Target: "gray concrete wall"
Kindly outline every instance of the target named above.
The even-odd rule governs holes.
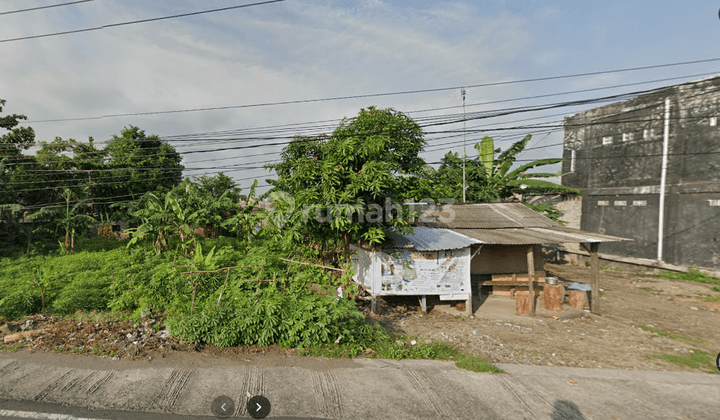
[[[602,252],[641,258],[657,258],[659,198],[664,121],[664,102],[667,97],[671,103],[665,209],[663,260],[675,264],[720,268],[720,207],[712,200],[720,200],[720,92],[720,76],[714,78],[664,89],[654,93],[597,108],[566,118],[564,158],[562,184],[583,190],[582,216],[580,225],[583,230],[631,238],[635,242],[603,244]],[[646,205],[632,205],[637,201]]]

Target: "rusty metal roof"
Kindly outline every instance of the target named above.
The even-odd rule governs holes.
[[[479,244],[480,241],[447,229],[432,228],[421,226],[414,226],[414,233],[402,234],[391,231],[387,234],[389,241],[388,245],[398,248],[409,248],[421,251],[432,251],[461,249],[474,244]]]
[[[517,228],[551,228],[560,226],[550,219],[520,203],[478,203],[474,204],[460,204],[446,205],[426,211],[420,210],[419,222],[430,227],[456,229],[494,229]]]
[[[453,229],[453,231],[477,240],[485,244],[520,245],[536,245],[569,243],[579,243],[583,242],[594,243],[628,241],[629,239],[587,232],[575,229],[567,228],[558,226],[553,228],[517,228],[495,229]]]

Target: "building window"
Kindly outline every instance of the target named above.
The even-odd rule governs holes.
[[[633,140],[633,133],[623,133],[623,134],[622,138],[623,142],[628,142]]]
[[[609,201],[603,200],[599,200],[601,201],[598,201],[597,205],[600,206],[609,206]]]
[[[615,201],[614,204],[614,206],[626,206],[627,204],[627,202],[625,201]]]
[[[607,145],[612,144],[612,136],[606,136],[602,138],[602,143],[603,145]]]
[[[575,150],[571,150],[571,166],[570,171],[571,173],[575,173],[576,163],[576,152]]]
[[[654,130],[651,128],[647,129],[644,129],[643,132],[643,138],[646,139],[651,138],[654,134]]]
[[[717,117],[711,117],[709,123],[710,126],[716,126],[717,124]]]
[[[635,200],[637,201],[633,201],[633,206],[645,206],[647,205],[647,201],[645,200]]]

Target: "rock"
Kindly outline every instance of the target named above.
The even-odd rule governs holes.
[[[409,343],[413,346],[417,345],[417,341],[413,340]]]
[[[473,335],[477,335],[478,333],[479,332],[475,329],[472,331]]]
[[[36,330],[32,330],[34,331],[27,331],[12,335],[8,335],[4,337],[4,343],[12,343],[17,342],[29,337],[33,337],[39,334],[44,331]]]
[[[111,359],[111,360],[115,361],[119,361],[121,359],[117,356],[116,356]]]
[[[3,324],[5,325],[0,326],[0,335],[7,335],[11,333],[11,332],[7,324]]]
[[[690,307],[691,310],[700,310],[696,307]]]

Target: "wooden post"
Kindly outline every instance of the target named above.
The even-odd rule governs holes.
[[[423,295],[420,300],[421,306],[421,310],[423,314],[427,314],[427,300],[425,295]]]
[[[371,299],[371,313],[376,314],[380,313],[379,312],[379,304],[377,296],[373,295]]]
[[[590,275],[591,283],[591,298],[590,307],[592,313],[599,314],[599,266],[598,243],[591,243],[589,249],[590,247],[591,269]]]
[[[527,250],[528,281],[528,284],[530,296],[530,314],[535,316],[535,302],[534,279],[535,275],[534,264],[534,255],[535,247],[532,245],[530,245]]]

